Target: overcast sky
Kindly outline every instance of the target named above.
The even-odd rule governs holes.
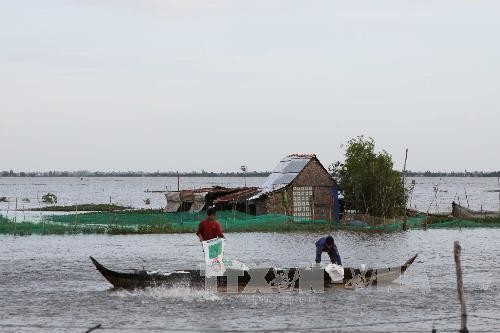
[[[393,155],[396,169],[402,168],[405,147],[409,148],[408,168],[412,170],[500,170],[500,1],[402,1],[309,1],[111,0],[47,1],[0,0],[0,169],[33,170],[196,170],[233,171],[245,163],[251,170],[269,170],[286,154],[298,152],[313,152],[326,164],[342,158],[341,144],[360,134],[373,137],[379,149],[385,149]]]

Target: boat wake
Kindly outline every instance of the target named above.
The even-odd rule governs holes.
[[[221,297],[216,292],[202,289],[195,289],[184,286],[173,287],[169,288],[159,286],[161,287],[148,287],[144,289],[127,290],[121,289],[112,291],[113,295],[122,298],[139,298],[147,300],[166,300],[164,299],[188,302],[220,301]]]

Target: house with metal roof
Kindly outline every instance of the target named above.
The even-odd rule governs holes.
[[[282,159],[265,181],[257,194],[253,195],[249,200],[249,204],[250,212],[259,215],[273,213],[290,215],[299,218],[332,220],[336,182],[314,154],[293,154],[287,156]]]

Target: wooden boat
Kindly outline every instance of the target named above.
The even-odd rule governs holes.
[[[460,218],[474,218],[481,219],[492,218],[496,218],[500,217],[500,212],[488,211],[475,211],[468,208],[466,208],[454,202],[452,202],[452,213],[453,217]]]
[[[99,272],[116,288],[133,289],[159,286],[168,288],[179,287],[186,287],[200,289],[216,284],[218,292],[261,292],[285,290],[309,290],[319,288],[330,288],[341,285],[348,288],[361,287],[391,282],[400,277],[416,259],[417,255],[413,255],[407,262],[400,266],[385,268],[376,268],[368,269],[344,267],[344,280],[337,283],[332,283],[329,274],[322,268],[258,268],[242,271],[226,270],[222,276],[206,278],[203,270],[181,270],[165,273],[156,271],[136,270],[118,272],[108,269],[92,257],[90,258]]]

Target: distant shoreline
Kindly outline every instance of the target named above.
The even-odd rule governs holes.
[[[155,172],[129,171],[131,172],[116,172],[112,171],[108,172],[100,171],[93,172],[89,171],[59,171],[37,172],[16,172],[12,171],[0,171],[0,177],[23,177],[27,178],[44,177],[76,177],[80,178],[93,177],[178,177],[237,177],[241,178],[246,177],[266,177],[272,172],[266,171],[256,171],[244,173],[240,172],[208,172],[204,171],[198,172]],[[408,171],[404,174],[408,177],[500,177],[500,171],[484,172],[486,171],[458,172],[433,172],[427,171],[423,172],[413,171]]]

